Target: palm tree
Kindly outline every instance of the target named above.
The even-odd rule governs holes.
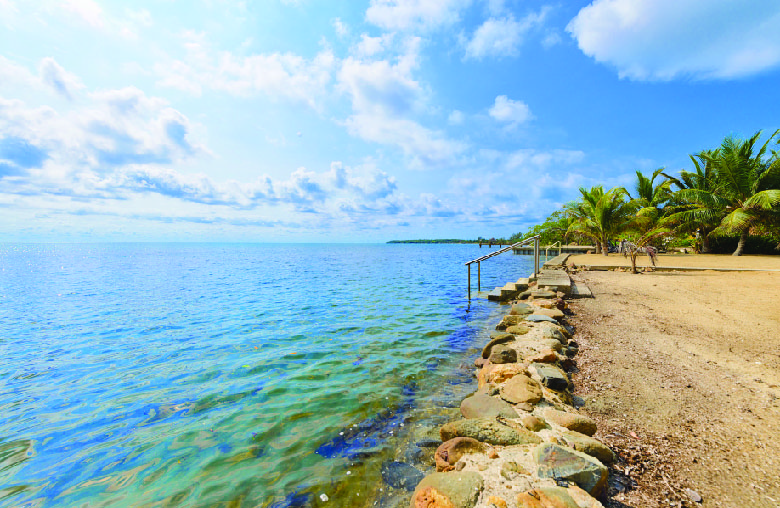
[[[660,168],[653,172],[650,178],[643,175],[640,171],[636,171],[637,178],[635,203],[640,208],[637,212],[637,225],[640,230],[647,231],[655,227],[664,211],[664,205],[672,198],[671,186],[673,182],[668,176],[663,173],[665,168]],[[655,186],[654,181],[659,175],[663,175],[666,179]]]
[[[567,207],[567,212],[574,219],[566,233],[579,233],[589,237],[595,241],[597,246],[597,252],[601,251],[602,255],[608,255],[608,239],[633,227],[637,208],[636,203],[630,199],[628,192],[623,188],[614,188],[605,192],[602,186],[596,186],[588,190],[581,187],[582,201]]]
[[[750,228],[769,221],[777,212],[777,208],[780,204],[780,165],[776,151],[768,161],[764,159],[768,145],[780,131],[778,128],[756,152],[756,144],[761,134],[761,130],[745,141],[731,136],[724,139],[719,149],[705,156],[704,160],[712,164],[714,171],[714,184],[711,190],[685,189],[678,192],[678,196],[701,208],[708,208],[713,216],[720,213],[724,215],[715,231],[739,233],[739,243],[733,255],[737,256],[742,255]]]
[[[712,195],[715,184],[715,173],[714,166],[711,161],[717,157],[718,150],[705,150],[689,156],[695,168],[695,172],[681,171],[679,179],[670,176],[666,173],[662,173],[671,184],[678,186],[678,191],[672,194],[667,206],[669,214],[663,224],[676,225],[676,230],[692,233],[697,232],[701,239],[701,253],[710,253],[709,235],[718,225],[725,214],[724,208],[725,204]],[[706,199],[707,203],[688,201],[684,198],[685,193],[679,192],[687,189],[701,191],[700,197],[708,196],[713,199]]]

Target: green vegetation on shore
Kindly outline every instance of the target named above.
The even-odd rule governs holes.
[[[511,243],[539,234],[543,244],[578,242],[595,242],[598,251],[607,256],[609,244],[625,238],[640,247],[689,247],[700,252],[723,252],[727,249],[734,249],[733,255],[748,253],[777,253],[780,248],[780,153],[769,145],[780,142],[778,129],[760,146],[761,130],[747,140],[727,136],[719,147],[690,155],[694,171],[682,170],[679,177],[669,176],[662,167],[648,177],[637,171],[637,180],[631,193],[621,186],[606,190],[600,185],[588,189],[580,187],[581,199],[567,203],[548,217],[544,222],[510,238]]]

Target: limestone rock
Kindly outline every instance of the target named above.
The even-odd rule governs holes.
[[[595,421],[583,415],[556,410],[548,407],[543,413],[544,417],[548,420],[560,426],[572,431],[578,432],[587,436],[591,436],[596,433],[597,429]]]
[[[517,503],[519,508],[580,508],[579,506],[569,494],[568,489],[560,487],[542,487],[518,494]]]
[[[550,349],[546,349],[537,354],[526,357],[525,360],[532,363],[556,363],[559,359],[554,350]]]
[[[609,464],[615,461],[615,453],[607,446],[598,440],[581,433],[572,431],[567,431],[561,436],[563,441],[570,447],[576,450],[587,454],[598,459],[601,463]]]
[[[532,314],[534,309],[530,304],[520,302],[513,305],[510,314],[513,315],[525,315]]]
[[[496,331],[505,331],[507,327],[519,324],[523,321],[525,316],[517,315],[505,315],[496,327]]]
[[[494,364],[517,363],[517,351],[513,349],[503,345],[496,345],[492,347],[491,352],[489,357],[489,361]]]
[[[489,358],[491,349],[496,345],[505,344],[511,342],[515,340],[513,335],[509,333],[500,333],[495,336],[483,349],[482,354],[482,358],[486,359]]]
[[[486,382],[496,384],[500,384],[513,377],[519,375],[525,375],[527,372],[526,367],[521,364],[515,363],[513,364],[491,365],[487,367],[484,377]]]
[[[500,416],[507,418],[517,418],[517,414],[510,404],[500,399],[488,395],[484,393],[477,392],[464,399],[460,404],[461,414],[466,418],[493,418]]]
[[[557,298],[557,293],[555,292],[543,289],[537,289],[531,291],[530,296],[536,299],[553,299]]]
[[[474,362],[474,366],[481,369],[484,365],[488,364],[488,360],[486,358],[478,357],[480,358],[476,358]]]
[[[523,426],[529,430],[536,432],[544,428],[546,424],[543,419],[533,415],[527,414],[529,415],[525,415],[520,419]]]
[[[445,441],[458,437],[469,437],[486,443],[503,446],[525,444],[536,444],[541,442],[541,438],[529,431],[512,428],[490,419],[464,419],[445,424],[441,427],[440,432],[442,440]]]
[[[579,487],[575,485],[571,485],[567,488],[567,492],[580,508],[604,508],[603,505],[589,494]]]
[[[565,391],[569,386],[569,380],[565,372],[555,366],[539,363],[532,363],[529,367],[529,372],[536,373],[541,379],[543,385],[552,390],[559,391]]]
[[[550,317],[555,319],[559,321],[565,317],[564,313],[560,310],[556,308],[540,308],[535,310],[534,315],[542,315]]]
[[[500,508],[507,508],[507,504],[505,500],[503,498],[496,496],[489,496],[487,500],[487,503],[489,507]]]
[[[565,345],[569,342],[566,337],[560,329],[551,327],[546,329],[545,329],[543,333],[543,337],[557,340],[561,345]]]
[[[603,489],[607,482],[608,470],[602,463],[586,454],[554,444],[544,443],[535,448],[533,452],[534,459],[538,465],[536,474],[541,478],[562,479],[572,481],[593,496],[597,496]]]
[[[515,404],[522,404],[527,403],[534,404],[538,402],[542,399],[543,393],[541,388],[538,382],[525,375],[516,375],[504,383],[499,392],[501,397],[508,402]]]
[[[533,322],[545,322],[558,323],[555,319],[546,315],[540,314],[538,312],[530,315],[526,316],[525,315],[526,321]],[[543,309],[539,309],[540,312]]]
[[[474,507],[484,486],[484,480],[478,472],[463,472],[433,473],[422,480],[415,490],[410,503],[410,508],[470,508]]]
[[[529,333],[530,329],[528,327],[521,325],[514,325],[506,327],[506,332],[511,334],[514,335],[524,335],[528,333]]]
[[[483,453],[487,451],[487,445],[469,437],[457,437],[444,442],[440,445],[435,452],[435,457],[436,467],[438,472],[445,472],[454,470],[456,464],[462,456],[470,453]]]
[[[501,476],[510,481],[514,480],[517,476],[522,475],[529,475],[530,473],[524,469],[521,465],[513,461],[503,463],[500,472]]]

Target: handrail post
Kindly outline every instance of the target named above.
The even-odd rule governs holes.
[[[470,282],[471,265],[469,264],[467,265],[468,271],[468,297],[469,301],[471,299]]]
[[[539,243],[539,239],[538,238],[534,240],[534,277],[538,277],[539,265],[540,247]]]
[[[481,262],[477,262],[478,268],[478,292],[481,291]]]

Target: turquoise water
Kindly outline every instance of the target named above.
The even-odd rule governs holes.
[[[474,384],[466,364],[485,338],[501,309],[483,299],[466,299],[466,261],[489,251],[474,245],[269,245],[145,244],[16,245],[0,245],[0,497],[0,506],[358,506],[390,503],[403,492],[382,483],[381,464],[404,457],[406,462],[423,470],[431,464],[416,463],[408,432],[427,415],[449,410]],[[505,254],[483,264],[483,289],[531,273],[531,257]]]

